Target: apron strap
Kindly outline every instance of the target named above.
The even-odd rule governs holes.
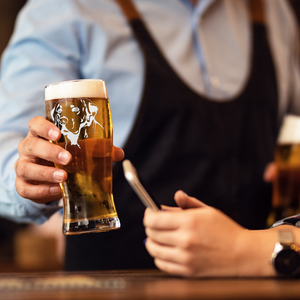
[[[129,21],[132,20],[137,19],[141,19],[141,17],[139,13],[135,7],[131,0],[115,0],[118,4],[122,10],[124,14]]]
[[[265,13],[265,9],[264,5],[263,0],[248,0],[248,6],[250,18],[252,22],[252,23],[265,24],[266,22]]]

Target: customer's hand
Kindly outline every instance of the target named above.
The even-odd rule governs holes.
[[[175,200],[182,210],[176,210],[155,212],[150,209],[145,210],[144,223],[147,235],[146,248],[152,257],[154,257],[156,266],[163,271],[174,275],[191,276],[230,276],[275,275],[269,263],[269,259],[276,241],[276,237],[273,232],[264,240],[263,235],[258,232],[246,230],[217,209],[211,207],[206,205],[194,198],[188,196],[179,190],[175,195]],[[267,241],[271,239],[271,241],[267,247],[263,247],[262,243]]]
[[[19,159],[15,162],[16,182],[15,180],[16,189],[20,196],[31,200],[38,203],[45,203],[61,199],[59,183],[66,181],[67,177],[67,173],[60,169],[54,168],[54,163],[66,165],[72,160],[71,154],[63,148],[57,145],[50,143],[49,140],[58,141],[61,135],[60,130],[53,124],[42,117],[35,117],[29,121],[29,131],[27,137],[19,143],[18,152],[19,150]],[[122,149],[115,147],[113,149],[113,160],[116,161],[123,159],[124,153]]]

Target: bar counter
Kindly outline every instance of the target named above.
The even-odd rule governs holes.
[[[237,299],[282,299],[286,300],[293,299],[300,299],[300,279],[246,278],[241,279],[233,278],[219,278],[193,279],[170,276],[157,270],[121,270],[119,271],[75,272],[51,272],[29,273],[0,273],[0,299],[11,300],[44,300],[48,299],[71,300],[81,299],[85,300],[96,299],[106,300],[107,299],[120,299],[124,300],[147,299],[151,300],[168,299],[228,299],[232,300]]]

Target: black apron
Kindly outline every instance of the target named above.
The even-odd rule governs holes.
[[[263,181],[264,167],[272,160],[277,134],[277,115],[278,99],[274,67],[267,39],[265,25],[252,23],[252,61],[248,81],[240,94],[228,102],[215,102],[193,92],[178,76],[162,55],[140,18],[132,18],[129,23],[144,55],[145,63],[145,84],[142,99],[134,126],[124,148],[127,159],[132,161],[144,182],[161,204],[174,206],[174,193],[179,189],[221,210],[246,228],[253,229],[264,229],[271,205],[271,186]],[[153,260],[146,251],[143,242],[146,237],[142,221],[145,208],[124,179],[121,163],[116,163],[114,167],[114,198],[121,225],[119,230],[103,233],[68,236],[66,242],[65,266],[67,270],[82,270],[154,268]]]

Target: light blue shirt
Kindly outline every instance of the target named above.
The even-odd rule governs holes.
[[[18,143],[27,136],[29,120],[36,115],[44,116],[44,87],[50,83],[78,78],[100,78],[106,81],[112,112],[114,128],[114,145],[119,146],[124,145],[133,125],[139,105],[144,85],[144,60],[140,49],[125,18],[117,4],[112,0],[29,0],[19,15],[14,33],[8,47],[4,53],[1,64],[0,111],[0,215],[23,222],[33,221],[42,224],[58,207],[39,204],[21,198],[16,192],[14,183],[15,179],[14,164],[18,157]],[[195,92],[212,98],[216,101],[229,101],[244,88],[249,70],[251,50],[251,34],[246,1],[210,0],[200,0],[194,8],[187,0],[134,0],[149,30],[161,51],[180,78]],[[296,21],[290,9],[284,0],[266,0],[267,14],[268,36],[277,73],[279,92],[279,121],[289,106],[294,113],[300,113],[300,85],[297,52],[298,54],[298,35]]]

